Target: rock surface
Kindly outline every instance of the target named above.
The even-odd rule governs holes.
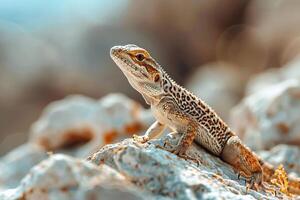
[[[122,142],[105,146],[96,153],[90,157],[91,162],[98,165],[106,164],[123,174],[133,183],[138,187],[142,188],[153,195],[157,199],[163,198],[180,199],[218,199],[221,197],[224,199],[277,199],[273,196],[264,194],[251,190],[246,193],[245,181],[237,179],[237,174],[233,171],[232,167],[222,161],[196,145],[189,149],[189,154],[198,159],[200,165],[191,161],[187,161],[157,147],[163,145],[165,139],[174,144],[178,142],[178,136],[174,135],[167,135],[166,138],[153,140],[149,143],[143,144],[137,143],[128,138]]]
[[[238,105],[233,110],[231,116],[231,127],[239,136],[251,149],[256,150],[270,149],[272,147],[278,144],[300,144],[300,117],[299,113],[300,107],[300,83],[296,80],[287,80],[262,89],[247,97]]]
[[[0,194],[0,199],[14,200],[19,199],[38,200],[42,199],[65,200],[100,199],[122,199],[126,200],[143,199],[142,195],[145,195],[141,192],[136,190],[133,185],[126,180],[124,176],[118,173],[106,165],[102,165],[98,167],[85,161],[76,159],[60,154],[51,156],[30,170],[29,174],[23,179],[18,187],[14,189],[8,190]]]
[[[22,178],[26,175],[33,166],[37,164],[41,161],[45,159],[47,156],[46,152],[40,147],[38,145],[32,144],[28,143],[30,144],[25,144],[15,149],[0,159],[0,190],[16,187],[19,183]]]

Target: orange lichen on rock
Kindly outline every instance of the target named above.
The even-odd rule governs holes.
[[[290,127],[288,126],[289,125],[283,122],[281,122],[276,125],[277,127],[280,131],[280,133],[284,134],[288,134],[290,130]]]
[[[50,143],[48,139],[44,137],[41,137],[38,142],[39,145],[44,149],[48,151],[51,151],[52,149]]]
[[[103,134],[103,138],[104,144],[110,144],[117,139],[119,134],[118,133],[116,130],[113,130],[109,131]]]
[[[136,134],[140,131],[143,130],[143,125],[141,123],[137,122],[131,124],[125,125],[124,130],[124,131],[126,134],[132,136],[130,135]]]
[[[62,141],[58,143],[60,144],[53,145],[55,144],[51,144],[50,138],[42,137],[39,139],[39,143],[42,147],[48,151],[50,151],[60,149],[64,149],[71,148],[85,144],[89,142],[93,139],[95,134],[94,133],[90,128],[86,127],[79,129],[71,129],[64,132],[66,133],[63,133],[61,138],[56,138]]]
[[[94,134],[92,130],[88,128],[82,128],[84,129],[73,131],[68,131],[65,135],[64,133],[63,140],[65,141],[63,145],[63,148],[71,148],[73,147],[82,145],[87,143],[93,139],[94,138]]]

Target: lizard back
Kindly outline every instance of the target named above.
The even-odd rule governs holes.
[[[163,89],[165,93],[173,99],[181,110],[182,111],[190,116],[199,123],[199,129],[196,136],[195,140],[203,146],[208,150],[217,155],[220,155],[228,139],[235,134],[230,129],[215,112],[212,108],[209,107],[206,103],[184,88],[179,85],[174,81],[164,72],[162,84]]]

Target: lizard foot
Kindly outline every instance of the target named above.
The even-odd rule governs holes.
[[[261,173],[255,173],[250,176],[247,176],[244,172],[240,171],[238,173],[238,180],[242,180],[241,179],[245,181],[246,189],[246,194],[250,188],[251,189],[258,191],[261,187],[262,183],[261,177]]]
[[[238,179],[241,179],[241,176],[243,176],[243,178],[245,181],[246,189],[246,193],[250,190],[248,189],[252,189],[256,191],[262,191],[268,193],[272,193],[274,195],[278,194],[277,193],[276,188],[271,186],[264,182],[262,182],[261,175],[262,177],[261,173],[254,173],[252,176],[248,177],[244,175],[242,174],[244,173],[239,172],[238,175]]]
[[[201,161],[199,159],[195,158],[194,158],[190,156],[185,153],[178,153],[177,155],[175,151],[175,154],[182,158],[186,160],[191,160],[195,162],[196,164],[197,162],[197,166],[198,168],[201,164]]]
[[[172,146],[172,148],[170,149],[164,149],[186,160],[191,160],[197,163],[197,166],[200,166],[201,162],[201,161],[188,155],[187,156],[186,150],[187,152],[187,148],[183,147],[185,146],[179,145],[175,146],[175,147],[170,144],[170,142],[166,141],[164,145],[165,148],[165,145]]]
[[[197,163],[197,166],[200,166],[201,162],[201,161],[186,154],[186,150],[185,152],[182,147],[181,146],[181,145],[174,146],[171,142],[167,140],[168,141],[165,141],[163,146],[157,145],[156,144],[156,148],[159,148],[174,154],[186,160],[191,160]]]
[[[232,136],[227,142],[222,152],[220,157],[227,163],[233,166],[233,168],[237,171],[239,171],[238,177],[239,179],[241,175],[245,180],[246,182],[246,192],[250,189],[256,190],[257,191],[261,189],[269,189],[268,187],[263,184],[263,179],[262,175],[263,173],[261,165],[258,158],[255,153],[254,153],[248,148],[244,145],[242,143],[238,137],[236,136]]]
[[[252,189],[256,191],[259,191],[260,189],[260,187],[261,183],[260,183],[258,178],[257,177],[256,174],[253,175],[249,178],[244,179],[246,180],[246,192],[250,189]]]
[[[135,134],[133,136],[133,140],[137,142],[144,143],[148,142],[150,139],[148,136],[142,135],[144,136],[139,136]]]

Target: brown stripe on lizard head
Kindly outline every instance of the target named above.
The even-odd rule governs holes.
[[[151,57],[147,51],[140,49],[136,50],[133,50],[128,53],[132,60],[140,66],[144,66],[147,71],[149,74],[149,75],[153,76],[160,72],[154,67],[156,64],[156,63]]]

